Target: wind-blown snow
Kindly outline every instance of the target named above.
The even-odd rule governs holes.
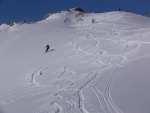
[[[150,20],[149,18],[125,12],[112,12],[99,14],[97,13],[78,13],[80,12],[69,10],[71,11],[63,11],[60,13],[54,14],[45,20],[36,23],[19,25],[21,24],[16,24],[13,26],[9,26],[4,24],[0,26],[0,113],[149,113],[150,111],[150,81],[150,51]],[[48,43],[50,45],[50,49],[48,53],[45,53],[45,47]]]

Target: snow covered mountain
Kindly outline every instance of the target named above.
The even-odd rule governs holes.
[[[149,113],[150,111],[150,33],[150,18],[126,12],[118,12],[118,11],[99,14],[100,13],[89,13],[74,11],[73,9],[50,15],[46,20],[35,23],[27,24],[15,24],[11,26],[4,24],[0,26],[0,113]],[[45,47],[48,43],[50,45],[50,49],[48,53],[45,53]]]

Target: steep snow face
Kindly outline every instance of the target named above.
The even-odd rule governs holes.
[[[86,13],[70,10],[51,15],[50,17],[45,20],[36,23],[19,25],[18,23],[11,27],[4,24],[0,26],[0,113],[148,113],[150,110],[150,88],[149,90],[150,82],[149,70],[150,64],[150,58],[149,54],[150,46],[150,20],[149,18],[125,12],[112,12],[99,14],[97,13]],[[48,53],[45,53],[45,46],[49,44],[50,48]]]

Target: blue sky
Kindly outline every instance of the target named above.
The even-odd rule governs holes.
[[[121,9],[126,11],[142,15],[147,11],[149,14],[150,12],[150,0],[0,0],[0,24],[6,22],[10,21],[14,21],[16,22],[24,20],[31,21],[35,22],[40,20],[43,19],[45,13],[54,12],[61,11],[61,10],[69,8],[73,6],[78,6],[85,10],[85,11],[98,12],[102,13],[103,12],[113,11],[118,9],[118,7],[121,7]]]

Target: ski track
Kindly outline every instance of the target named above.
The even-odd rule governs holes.
[[[114,79],[116,74],[123,69],[123,68],[122,64],[126,57],[125,56],[126,53],[131,51],[137,48],[139,43],[146,43],[144,42],[131,41],[131,38],[128,38],[128,40],[125,40],[121,39],[120,42],[122,42],[126,44],[126,47],[122,49],[124,49],[124,50],[123,54],[119,55],[106,55],[111,57],[110,58],[107,62],[104,62],[99,60],[101,56],[102,56],[106,57],[102,54],[98,55],[96,53],[93,58],[97,60],[95,61],[99,64],[103,62],[103,63],[107,63],[105,64],[110,66],[113,67],[117,66],[115,70],[109,78],[108,82],[107,82],[105,91],[104,95],[95,85],[96,88],[95,89],[91,88],[95,86],[91,85],[93,86],[90,86],[92,91],[94,92],[95,96],[96,96],[99,103],[99,105],[103,110],[104,113],[123,113],[117,106],[113,101],[113,98],[112,100],[110,92],[112,81],[113,83],[113,79]],[[81,113],[87,113],[87,111],[80,108],[81,107],[80,105],[84,106],[83,101],[82,102],[80,98],[82,93],[81,91],[79,94],[78,92],[79,100],[79,106]],[[80,44],[76,45],[78,46],[75,45],[76,42],[77,41],[73,40],[73,44],[72,44],[76,49],[74,50],[78,51],[80,47]],[[119,56],[120,57],[118,61],[117,61],[115,65],[112,65],[112,60],[110,59],[115,58]],[[93,36],[91,35],[84,35],[84,41],[87,36],[88,39],[86,40],[92,39],[88,37],[90,37],[90,36],[92,37]],[[108,35],[114,37],[118,35],[118,33],[114,34],[112,34]],[[100,40],[96,39],[95,39],[97,42],[97,44],[101,44]],[[114,43],[118,41],[116,40],[111,40],[109,39],[112,43]],[[85,53],[86,52],[81,49],[79,50],[81,51]],[[100,99],[98,95],[100,94],[102,98]],[[84,95],[82,95],[82,100],[84,97]],[[79,36],[82,36],[80,33]],[[132,43],[135,43],[133,46]],[[79,35],[75,35],[73,36],[77,36]],[[83,89],[81,87],[81,89],[79,91]],[[93,46],[95,47],[98,45]],[[91,29],[94,30],[96,29]],[[107,40],[108,40],[108,39],[104,39]],[[104,104],[105,102],[105,106]]]
[[[120,26],[114,24],[106,23],[101,23],[98,20],[97,23],[92,24],[90,29],[86,27],[87,23],[85,23],[81,26],[73,26],[77,28],[80,27],[80,31],[73,35],[71,40],[68,45],[68,47],[71,46],[75,49],[73,52],[67,56],[67,59],[77,55],[78,50],[88,56],[93,55],[92,59],[99,65],[104,64],[104,67],[97,69],[93,71],[89,71],[85,77],[78,75],[72,70],[69,70],[70,64],[67,65],[61,68],[56,74],[59,78],[53,83],[53,88],[57,87],[57,84],[65,80],[70,81],[66,84],[62,84],[57,90],[47,96],[50,100],[45,101],[38,110],[37,113],[51,113],[91,113],[86,109],[85,102],[85,98],[82,90],[87,87],[90,88],[90,91],[93,92],[99,104],[99,108],[102,109],[103,113],[123,113],[123,111],[116,105],[111,96],[111,87],[117,73],[124,69],[123,65],[126,59],[126,54],[130,54],[130,52],[138,48],[142,44],[150,44],[150,42],[141,41],[144,36],[140,36],[140,40],[136,40],[135,36],[125,38],[124,40],[119,32],[129,32],[128,26],[122,26],[122,29],[119,29]],[[36,86],[30,91],[18,94],[11,98],[2,100],[0,102],[0,107],[1,107],[19,100],[29,97],[31,92],[36,92],[36,87],[38,87],[41,92],[44,88],[44,93],[36,93],[31,95],[43,95],[52,90],[50,86],[48,91],[38,82],[37,77],[44,75],[44,72],[47,71],[48,67],[39,67],[28,76],[29,80],[31,87]],[[101,49],[105,40],[107,45],[109,41],[111,44],[122,43],[127,46],[120,47],[123,52],[117,54],[113,53],[109,53],[109,49],[113,50],[117,46],[107,49]],[[101,77],[101,73],[106,70],[111,68],[115,68],[112,74],[105,78]],[[97,83],[102,81],[103,79],[107,79],[107,83],[102,87],[107,86],[103,89],[105,90],[101,90],[97,87]],[[111,30],[105,33],[105,28],[107,28],[111,26]],[[81,78],[74,80],[70,76],[74,76]],[[134,25],[131,27],[135,28],[136,32],[138,26]],[[62,94],[62,92],[66,93],[66,97]],[[100,37],[97,37],[96,34],[100,34]],[[69,94],[68,91],[75,91]],[[77,84],[79,87],[74,88]],[[138,31],[144,31],[144,27],[143,29]],[[82,32],[83,29],[86,32]],[[93,50],[97,50],[94,53]],[[118,31],[117,33],[117,29],[118,27]],[[26,89],[30,89],[29,87]],[[49,109],[46,108],[49,107]],[[103,25],[103,30],[102,28]]]
[[[98,95],[98,93],[96,93],[96,92],[92,87],[94,86],[91,85],[90,87],[91,89],[94,93],[98,101],[100,109],[101,107],[104,113],[108,113],[106,112],[106,108],[105,110],[103,106],[105,106],[101,103],[104,101],[105,101],[105,100],[104,95],[100,92],[101,95],[103,100],[102,101]],[[105,102],[105,103],[106,103],[107,102]],[[107,107],[108,107],[108,106],[107,105]],[[108,109],[109,111],[109,108]]]
[[[30,81],[29,84],[34,85],[38,87],[41,85],[36,79],[37,77],[42,76],[47,69],[49,67],[43,68],[45,67],[41,67],[32,72],[29,76]]]
[[[106,98],[109,105],[116,113],[122,113],[122,111],[116,106],[111,97],[110,91],[111,85],[113,81],[114,77],[115,79],[115,74],[121,70],[119,68],[121,67],[117,67],[110,78],[107,84],[105,91],[105,98]],[[113,113],[113,112],[112,111],[112,113]]]
[[[116,55],[107,55],[103,54],[95,55],[92,53],[88,53],[89,54],[93,54],[94,58],[98,64],[102,63],[102,62],[107,65],[111,67],[116,67],[114,71],[110,77],[109,76],[108,81],[106,85],[105,91],[104,93],[99,90],[96,86],[95,82],[93,82],[90,86],[91,89],[94,93],[99,103],[99,107],[101,107],[102,108],[104,113],[123,113],[123,111],[121,111],[113,101],[112,97],[111,96],[111,86],[115,77],[117,73],[123,69],[123,61],[125,61],[126,55],[127,54],[128,54],[133,50],[138,48],[138,45],[143,44],[150,44],[150,42],[141,41],[137,41],[131,37],[130,37],[126,40],[119,38],[119,42],[118,40],[113,40],[120,34],[118,32],[114,33],[105,33],[102,35],[107,35],[110,37],[112,37],[112,41],[111,38],[107,39],[103,38],[95,38],[94,40],[98,41],[97,42],[97,44],[91,48],[95,48],[99,46],[96,46],[101,44],[101,40],[105,40],[110,41],[113,43],[117,43],[116,42],[120,43],[124,43],[127,45],[121,49],[125,52],[122,52],[122,54]],[[88,111],[84,109],[83,110],[84,102],[84,95],[82,95],[82,88],[84,87],[81,87],[78,92],[79,102],[79,108],[81,112],[82,113],[88,113]],[[72,44],[75,48],[76,51],[80,51],[79,50],[86,54],[87,54],[87,52],[85,50],[81,49],[81,44],[76,44],[76,40],[74,39]],[[90,34],[91,35],[87,35],[83,33],[78,35],[73,35],[76,36],[76,39],[79,35],[81,38],[82,34],[84,38],[83,42],[87,37],[87,40],[91,39],[91,40],[93,39],[89,37],[94,37],[94,35]],[[112,65],[111,59],[113,58],[117,58],[119,56],[121,59],[117,61],[115,65]],[[110,58],[107,62],[103,62],[101,59],[102,55],[104,57],[109,56]],[[117,30],[124,31],[128,31],[128,28],[124,27],[124,29],[119,29]],[[93,29],[88,29],[91,31],[97,30],[97,28],[91,28]],[[139,38],[141,39],[144,37],[142,36]],[[87,81],[86,85],[89,84]],[[88,31],[85,33],[89,33]],[[82,29],[84,29],[83,27]],[[136,26],[135,27],[136,29]],[[100,32],[101,34],[101,31]]]

